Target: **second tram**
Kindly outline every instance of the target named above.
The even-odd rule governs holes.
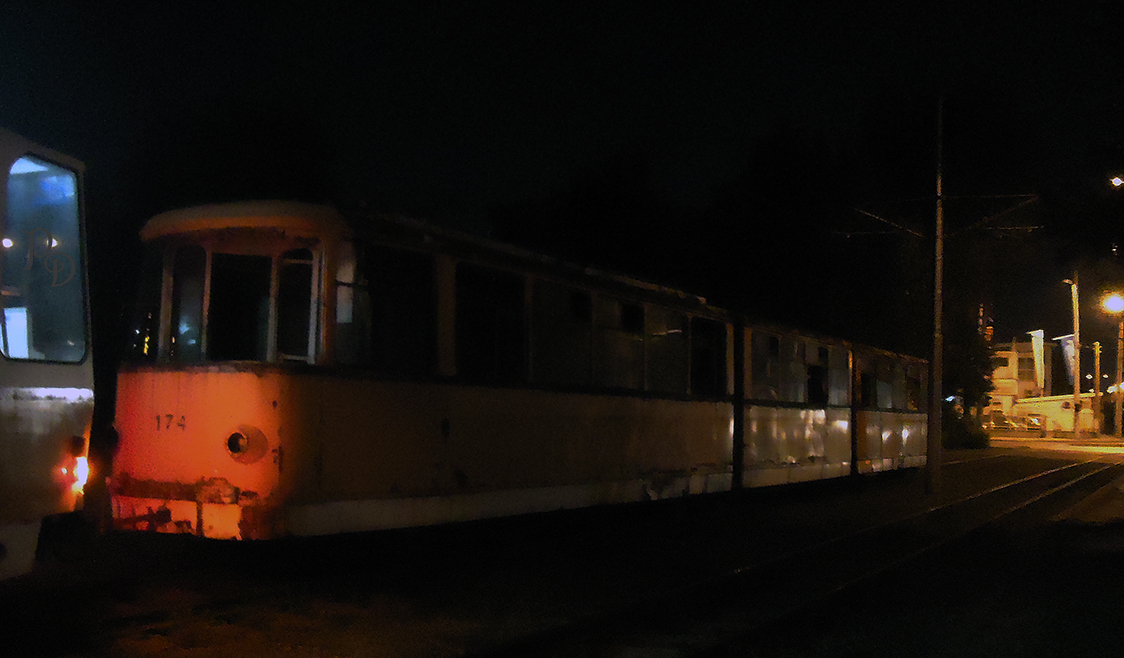
[[[0,240],[0,579],[20,575],[31,571],[43,518],[77,509],[88,473],[87,453],[94,399],[87,306],[82,196],[82,163],[0,129],[0,206],[4,211]]]

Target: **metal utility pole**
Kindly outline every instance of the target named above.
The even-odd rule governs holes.
[[[1097,435],[1103,432],[1101,385],[1101,346],[1099,341],[1094,341],[1093,345],[1094,351],[1094,361],[1095,363],[1093,407],[1094,417],[1094,431]]]
[[[1080,352],[1081,348],[1080,337],[1078,280],[1078,274],[1075,270],[1072,280],[1066,280],[1071,286],[1071,293],[1073,313],[1073,348],[1074,352],[1073,367],[1073,380],[1074,384],[1073,397],[1073,422],[1074,438],[1078,438],[1080,433],[1079,422],[1081,389],[1080,378],[1081,369],[1080,364]]]
[[[940,469],[942,457],[942,423],[943,397],[942,390],[943,368],[943,332],[942,328],[943,302],[943,243],[944,239],[942,178],[943,156],[943,96],[938,103],[937,130],[937,159],[934,266],[934,331],[932,359],[930,365],[931,376],[928,421],[925,490],[929,493],[937,493],[940,488]]]
[[[1124,316],[1120,316],[1118,328],[1116,372],[1115,408],[1114,413],[1114,431],[1117,438],[1122,438],[1122,406],[1124,406],[1124,389],[1122,389],[1122,376],[1124,369]]]

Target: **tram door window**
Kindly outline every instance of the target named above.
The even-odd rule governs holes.
[[[644,308],[640,305],[598,295],[594,304],[594,314],[596,331],[594,339],[595,352],[594,371],[596,384],[607,387],[642,390],[644,379]]]
[[[658,307],[649,307],[646,318],[647,328],[647,366],[648,388],[652,392],[671,394],[684,394],[688,393],[689,371],[689,339],[687,318],[684,314]]]
[[[2,236],[2,298],[3,312],[0,316],[0,347],[7,358],[77,363],[85,357],[87,340],[77,176],[71,171],[47,161],[25,156],[15,161],[8,173],[6,217]]]
[[[212,255],[211,287],[207,323],[208,352],[211,360],[266,360],[268,356],[270,290],[272,259],[268,256],[216,253]]]
[[[550,281],[538,280],[534,285],[532,319],[533,355],[532,370],[535,381],[546,384],[569,385],[588,385],[590,381],[591,363],[592,300],[589,292],[561,285]]]
[[[514,384],[521,382],[524,365],[524,281],[522,276],[466,263],[458,263],[456,270],[456,359],[458,375],[473,383]]]
[[[726,326],[722,323],[696,317],[691,319],[691,393],[697,396],[718,397],[727,395],[726,354]]]
[[[277,351],[283,359],[308,360],[312,357],[311,325],[310,320],[312,316],[313,256],[309,249],[298,249],[289,251],[283,254],[279,263],[278,274],[277,335]]]
[[[202,246],[185,246],[179,248],[174,255],[173,268],[173,284],[171,340],[169,355],[172,359],[187,362],[197,362],[203,359],[202,332],[203,318],[204,286],[207,258],[206,252]]]

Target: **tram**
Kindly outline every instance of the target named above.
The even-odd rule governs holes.
[[[32,568],[42,521],[49,516],[74,511],[80,503],[88,472],[87,454],[94,400],[86,281],[82,190],[83,164],[0,128],[0,172],[5,177],[0,189],[0,204],[4,211],[0,242],[0,480],[0,579],[28,573]]]
[[[146,251],[128,357],[119,372],[116,417],[119,440],[111,488],[115,527],[234,540],[357,532],[718,492],[923,465],[926,451],[925,361],[781,327],[755,324],[682,291],[580,266],[407,218],[338,212],[335,208],[291,202],[263,201],[204,206],[167,212],[150,219],[140,232]]]

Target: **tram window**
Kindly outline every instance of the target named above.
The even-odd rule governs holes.
[[[203,359],[201,334],[203,318],[203,298],[207,256],[202,246],[185,246],[179,248],[174,255],[173,268],[173,291],[171,315],[172,319],[170,357],[180,361],[193,362]]]
[[[752,367],[752,397],[761,400],[777,400],[779,396],[779,364],[780,340],[778,336],[756,331],[754,331],[751,339],[752,347],[751,351]]]
[[[335,358],[339,363],[349,365],[366,365],[370,363],[371,354],[370,323],[371,319],[370,292],[367,280],[358,262],[358,254],[353,243],[345,241],[340,248],[336,277],[336,327],[334,339]]]
[[[212,257],[211,285],[207,327],[208,350],[211,360],[266,360],[267,354],[272,259],[267,256],[215,253]]]
[[[893,382],[893,369],[891,363],[887,361],[883,358],[878,360],[876,369],[877,377],[877,407],[881,409],[890,409],[894,408]]]
[[[826,365],[820,364],[808,365],[807,384],[807,390],[808,402],[811,406],[818,407],[826,407],[829,401],[828,388],[828,369]]]
[[[3,313],[0,317],[0,347],[7,358],[79,363],[86,355],[86,334],[85,297],[76,174],[55,164],[29,156],[17,159],[8,172],[6,220],[2,238],[2,295]]]
[[[877,391],[878,387],[877,378],[875,374],[871,372],[862,372],[859,378],[860,382],[859,391],[858,407],[866,409],[871,409],[878,408],[878,398]]]
[[[146,252],[142,263],[137,294],[132,314],[132,323],[129,330],[127,352],[128,359],[141,361],[151,361],[157,358],[159,349],[160,309],[163,279],[163,253],[161,249],[149,248]]]
[[[368,283],[369,309],[357,303],[354,311],[369,311],[369,343],[370,365],[380,372],[395,376],[423,376],[432,373],[436,349],[436,302],[434,264],[431,255],[375,245],[368,248],[360,265]]]
[[[657,307],[649,307],[647,317],[647,369],[649,390],[661,393],[686,394],[689,380],[689,340],[687,319],[685,315],[670,310]]]
[[[829,403],[830,357],[830,349],[826,346],[809,343],[806,348],[808,361],[806,373],[807,377],[806,385],[807,397],[807,402],[814,407],[824,407]]]
[[[461,262],[456,269],[456,360],[458,374],[470,383],[514,384],[521,381],[524,367],[524,281],[522,276]]]
[[[807,376],[805,360],[805,341],[798,337],[786,336],[781,339],[780,350],[780,399],[787,402],[806,403],[806,394]]]
[[[601,296],[597,296],[594,303],[595,332],[594,337],[594,382],[600,386],[638,390],[643,388],[644,347],[643,338],[643,306]]]
[[[727,392],[726,359],[726,326],[722,323],[697,317],[691,319],[691,391],[693,395],[709,397],[725,396]]]
[[[851,391],[851,375],[849,354],[847,349],[838,347],[830,349],[828,358],[829,374],[829,404],[836,405],[848,405]]]
[[[917,411],[921,409],[923,404],[922,384],[920,370],[917,366],[911,366],[907,369],[906,376],[906,409],[910,411]]]
[[[590,380],[592,315],[590,292],[575,289],[549,281],[537,280],[534,286],[532,308],[533,364],[532,371],[536,382],[547,384],[577,385],[588,384]]]
[[[310,329],[313,273],[313,255],[309,249],[298,249],[284,253],[279,263],[278,278],[277,329],[277,351],[283,357],[306,359],[311,356]]]

